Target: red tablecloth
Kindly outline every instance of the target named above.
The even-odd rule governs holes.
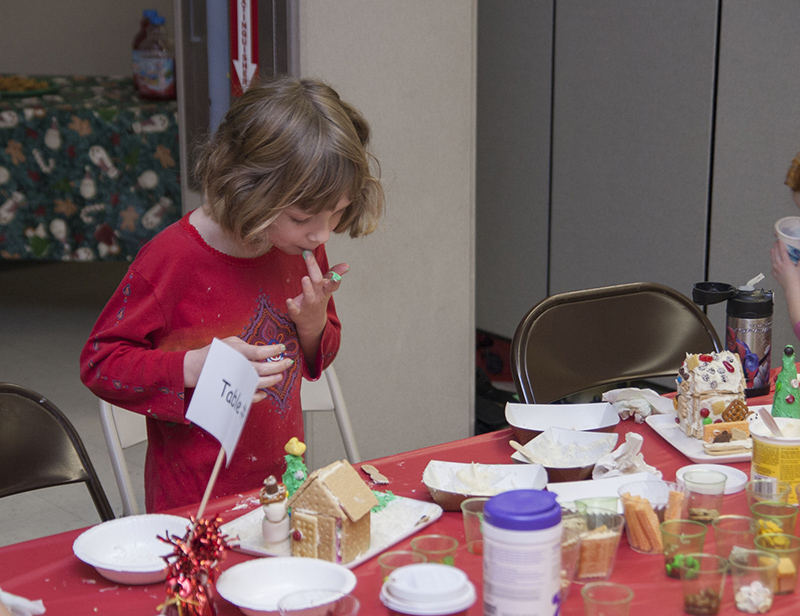
[[[43,599],[49,615],[75,615],[154,616],[165,596],[163,584],[144,586],[123,586],[111,583],[74,557],[71,547],[80,530],[0,548],[0,589],[32,599]],[[430,459],[460,462],[509,463],[512,450],[508,444],[512,432],[505,430],[370,461],[391,480],[387,488],[398,495],[425,500],[432,500],[421,481],[423,470]],[[665,576],[662,556],[642,555],[632,551],[623,537],[611,579],[631,586],[635,593],[631,614],[676,615],[683,613],[679,582]],[[676,471],[691,462],[646,425],[626,421],[619,424],[620,440],[629,430],[644,435],[643,451],[646,462],[661,470],[666,480],[674,480]],[[466,571],[478,590],[479,600],[468,612],[470,616],[482,615],[482,558],[467,552],[463,544],[464,532],[460,513],[447,512],[425,531],[449,534],[463,542],[456,556],[456,566]],[[382,580],[375,558],[354,569],[359,581],[354,592],[362,602],[362,615],[386,614],[378,598]],[[245,513],[257,504],[252,494],[213,501],[208,507],[207,514],[219,513],[227,521]],[[770,613],[777,616],[795,614],[798,608],[797,594],[776,597]],[[578,616],[584,614],[579,586],[574,585],[561,611],[562,616]],[[745,494],[741,493],[725,496],[724,513],[746,513]],[[728,579],[721,613],[727,615],[740,614],[734,607],[730,579]],[[216,598],[217,613],[221,616],[242,614],[237,608],[221,598]],[[221,566],[222,570],[252,557],[229,551]],[[732,464],[749,474],[749,463]],[[713,535],[709,533],[707,547],[713,552]],[[408,548],[410,538],[398,544],[398,548]],[[183,511],[184,516],[195,512]]]

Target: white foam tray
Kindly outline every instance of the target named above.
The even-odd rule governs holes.
[[[752,451],[723,455],[708,455],[703,448],[703,441],[686,435],[675,420],[676,414],[652,415],[648,416],[645,421],[652,429],[669,443],[693,462],[702,463],[721,463],[744,462],[750,461],[752,457]],[[752,407],[756,411],[762,407]]]
[[[432,503],[398,496],[379,511],[371,514],[371,537],[370,550],[344,566],[348,568],[353,568],[363,563],[404,539],[416,533],[441,517],[443,510],[439,505]],[[221,527],[222,532],[227,534],[234,550],[257,556],[277,556],[265,548],[262,532],[262,522],[264,514],[261,506],[229,522]]]

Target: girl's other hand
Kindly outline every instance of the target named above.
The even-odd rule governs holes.
[[[331,296],[340,286],[342,276],[349,270],[349,266],[343,263],[335,265],[323,276],[314,256],[310,251],[304,251],[303,256],[309,274],[301,279],[302,293],[294,298],[287,298],[286,303],[289,318],[295,323],[297,328],[298,338],[303,355],[308,364],[313,367],[323,332],[327,323],[327,307]]]
[[[282,380],[284,371],[288,369],[294,363],[293,359],[281,357],[286,348],[282,345],[255,345],[249,344],[235,336],[231,336],[221,340],[236,350],[249,360],[259,376],[253,402],[257,402],[265,398],[266,394],[262,390],[276,384]],[[200,349],[192,350],[187,352],[184,359],[184,386],[189,387],[195,387],[199,378],[201,370],[210,349],[210,345]]]
[[[788,254],[786,245],[779,238],[771,248],[772,268],[772,274],[784,290],[790,321],[797,333],[797,328],[800,323],[800,267],[793,262]]]
[[[771,249],[772,273],[774,277],[785,291],[792,289],[800,290],[800,269],[790,258],[788,254],[786,245],[779,239],[776,240]]]
[[[328,301],[332,294],[340,287],[342,276],[349,271],[349,266],[344,263],[334,265],[324,276],[321,271],[312,252],[306,251],[303,255],[309,275],[301,279],[302,293],[294,298],[288,298],[286,302],[289,316],[298,328],[298,334],[300,338],[311,338],[321,335],[327,322],[327,311]]]

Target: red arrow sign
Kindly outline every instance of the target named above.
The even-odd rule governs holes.
[[[234,96],[240,96],[251,84],[258,71],[258,61],[257,0],[229,0],[231,32],[230,40],[231,48],[231,91]]]

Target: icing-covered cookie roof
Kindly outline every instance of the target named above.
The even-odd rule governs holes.
[[[691,392],[697,395],[712,393],[738,393],[743,391],[744,378],[740,360],[737,354],[730,351],[723,351],[719,353],[688,354],[680,372],[681,377],[689,383]]]

